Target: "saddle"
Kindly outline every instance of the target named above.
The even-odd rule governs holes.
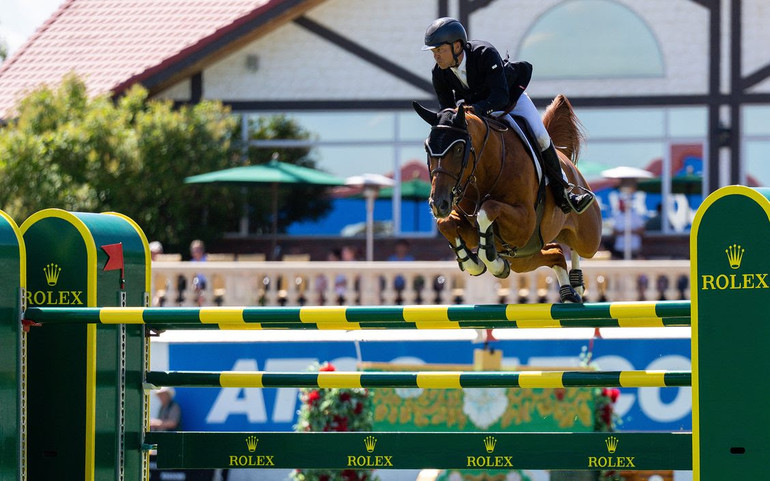
[[[499,118],[491,120],[495,123],[490,123],[492,127],[502,131],[510,129],[516,133],[530,152],[532,157],[538,181],[537,193],[535,202],[536,222],[534,231],[529,240],[521,247],[510,246],[501,239],[496,231],[495,234],[504,246],[504,250],[499,253],[512,257],[528,257],[541,250],[545,244],[541,231],[541,223],[545,208],[545,190],[547,179],[544,173],[544,163],[540,149],[533,147],[539,145],[525,118],[521,116],[511,115],[516,125],[510,125]]]

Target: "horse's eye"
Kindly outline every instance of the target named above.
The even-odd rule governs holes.
[[[455,148],[456,153],[458,154],[462,154],[463,152],[464,146],[461,144],[457,144]]]

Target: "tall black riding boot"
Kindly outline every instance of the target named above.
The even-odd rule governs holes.
[[[548,176],[556,203],[566,215],[574,211],[579,214],[583,213],[591,204],[595,198],[594,194],[585,188],[582,194],[576,194],[570,191],[571,185],[564,179],[557,153],[552,142],[542,153],[545,169]]]

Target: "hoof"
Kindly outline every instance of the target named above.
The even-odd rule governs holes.
[[[503,270],[499,273],[493,275],[498,278],[504,279],[509,277],[511,271],[510,264],[507,260],[503,259],[500,259],[504,262],[504,267]]]
[[[474,276],[474,277],[483,275],[487,270],[487,269],[486,265],[482,263],[481,265],[482,269],[479,273],[473,274],[469,272],[469,275]]]
[[[575,290],[572,286],[568,285],[562,285],[559,290],[561,301],[563,303],[582,303],[582,298]]]

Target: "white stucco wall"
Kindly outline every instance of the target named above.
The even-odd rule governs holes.
[[[420,99],[431,96],[421,90],[293,23],[288,23],[212,65],[203,72],[203,97],[235,101]],[[604,78],[552,79],[538,78],[536,64],[534,78],[528,90],[532,97],[548,97],[563,92],[571,96],[671,95],[705,94],[708,90],[709,51],[708,47],[709,19],[708,10],[689,0],[614,0],[638,15],[658,42],[663,56],[664,76],[649,78]],[[429,53],[421,51],[423,31],[437,15],[435,0],[389,0],[385,2],[363,2],[359,0],[328,0],[306,14],[307,18],[386,58],[428,82],[433,61]],[[574,0],[498,0],[472,14],[468,27],[472,37],[483,38],[495,44],[504,56],[507,50],[515,58],[527,33],[535,22],[551,8]],[[765,0],[745,0],[743,4],[744,30],[743,73],[748,74],[770,63],[770,30],[770,4]],[[177,99],[188,98],[188,81],[167,90],[160,96]],[[246,56],[250,54],[259,56],[259,68],[255,73],[245,69]],[[770,82],[763,82],[751,91],[768,92]],[[602,25],[586,25],[586,29],[601,29]],[[728,52],[723,52],[724,66],[729,61]],[[450,12],[456,9],[455,1],[450,1]],[[723,24],[729,27],[729,19],[725,18]]]

